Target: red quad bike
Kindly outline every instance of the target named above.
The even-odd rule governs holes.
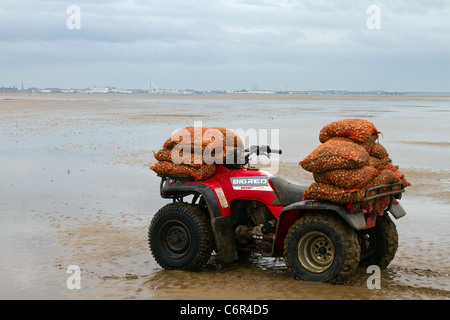
[[[255,252],[268,257],[284,257],[285,263],[296,279],[308,281],[342,283],[349,279],[358,266],[376,265],[385,269],[394,257],[398,246],[398,237],[396,227],[389,215],[397,219],[407,214],[395,199],[400,199],[405,187],[400,183],[376,187],[368,190],[363,201],[374,200],[374,207],[379,198],[388,196],[389,202],[382,216],[359,209],[359,203],[344,205],[323,201],[310,200],[302,201],[304,188],[249,165],[249,158],[252,154],[269,156],[273,153],[282,153],[267,146],[253,146],[249,149],[233,152],[233,164],[217,165],[216,173],[209,179],[199,182],[187,177],[161,175],[160,193],[163,198],[173,199],[172,203],[165,205],[154,216],[149,227],[148,238],[150,249],[157,263],[165,269],[193,271],[202,267],[208,262],[213,251],[217,253],[219,260],[228,263],[236,260],[239,251]],[[376,191],[376,195],[368,196],[369,191]]]

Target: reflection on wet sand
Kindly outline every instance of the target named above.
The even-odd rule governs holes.
[[[447,167],[449,138],[447,108],[450,101],[449,97],[255,97],[223,96],[163,97],[141,96],[25,96],[0,97],[0,141],[3,151],[0,165],[1,219],[0,268],[2,272],[0,298],[59,299],[382,299],[450,299],[450,273],[448,232],[450,201],[449,171]],[[152,153],[173,130],[196,121],[233,128],[280,128],[280,144],[283,154],[276,174],[300,184],[308,185],[313,177],[296,164],[318,143],[317,134],[322,125],[338,118],[367,115],[383,132],[382,140],[412,184],[401,201],[408,214],[396,222],[400,240],[396,257],[388,269],[381,272],[381,289],[371,290],[367,287],[368,272],[361,267],[347,285],[302,282],[294,280],[282,260],[252,255],[244,257],[229,265],[222,265],[214,256],[200,272],[164,271],[156,263],[148,250],[147,229],[153,214],[167,202],[159,197],[159,179],[148,168],[154,160]],[[69,290],[66,286],[68,265],[78,265],[81,270],[81,290]],[[420,123],[422,132],[415,130]]]

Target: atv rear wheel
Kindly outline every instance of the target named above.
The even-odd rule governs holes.
[[[386,268],[394,258],[398,247],[398,235],[396,227],[394,223],[386,213],[382,216],[378,216],[374,227],[361,231],[356,232],[360,240],[361,250],[361,256],[360,267],[366,267],[370,265],[377,265],[382,269]]]
[[[299,218],[291,227],[285,239],[284,250],[284,257],[287,267],[294,273],[294,277],[300,280],[322,282],[345,282],[354,272],[358,266],[360,255],[360,248],[358,239],[355,231],[348,226],[336,216],[326,213],[318,213],[314,214],[308,214]]]
[[[197,206],[178,202],[171,203],[161,208],[155,215],[150,224],[148,234],[148,240],[150,249],[157,263],[165,269],[174,270],[181,270],[192,271],[200,268],[205,265],[211,255],[214,243],[210,225],[206,216]]]

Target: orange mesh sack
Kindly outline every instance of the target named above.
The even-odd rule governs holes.
[[[211,177],[215,174],[216,170],[216,165],[212,164],[210,165],[206,164],[199,167],[194,167],[187,165],[179,164],[175,164],[169,161],[159,161],[154,165],[150,169],[154,171],[158,174],[172,175],[181,177],[185,176],[194,178],[196,180],[203,180],[207,179]]]
[[[395,175],[392,171],[383,169],[385,170],[380,170],[380,174],[370,182],[367,186],[366,190],[371,188],[394,183],[399,182],[398,178]],[[377,214],[381,214],[390,202],[390,196],[386,196],[384,197],[379,197],[377,201],[376,200],[377,206],[375,209],[373,206],[376,201],[374,199],[367,201],[361,202],[361,207],[367,209],[373,209]],[[386,188],[381,188],[377,189],[367,192],[367,197],[382,193],[387,192],[391,189],[388,187],[384,187]]]
[[[373,147],[377,144],[376,141],[378,139],[378,135],[376,134],[372,134],[367,140],[362,142],[356,141],[348,137],[333,137],[328,139],[327,141],[335,140],[342,141],[347,141],[357,143],[365,149],[370,154],[371,151]]]
[[[205,164],[213,164],[216,159],[220,161],[216,163],[223,163],[224,158],[222,156],[218,158],[215,157],[215,153],[216,149],[208,146],[195,146],[189,145],[179,144],[172,147],[166,147],[161,149],[157,152],[153,152],[155,159],[159,161],[170,161],[176,164],[183,164],[195,167],[201,166]],[[222,150],[220,146],[218,150]]]
[[[348,189],[340,188],[336,186],[328,184],[322,183],[313,183],[307,187],[303,195],[303,200],[325,200],[341,204],[352,203],[360,201],[364,196],[364,190],[358,189]]]
[[[366,201],[361,202],[360,204],[360,208],[368,210],[370,212],[376,213],[378,215],[383,215],[385,210],[388,206],[391,200],[389,194],[388,196],[378,197],[376,201],[374,199]],[[389,190],[382,190],[382,192],[387,191]],[[394,201],[395,203],[395,198]]]
[[[331,140],[320,145],[303,160],[298,163],[306,170],[310,172],[320,172],[337,169],[349,169],[360,168],[368,164],[369,156],[368,152],[361,146],[355,143],[349,141]]]
[[[384,146],[378,143],[375,143],[369,152],[369,155],[378,159],[382,159],[388,157],[388,153]]]
[[[378,186],[389,184],[396,183],[400,181],[394,173],[393,171],[384,169],[379,171],[380,172],[378,176],[373,179],[372,181],[368,186],[368,188]]]
[[[375,128],[374,124],[366,120],[360,119],[346,119],[342,120],[335,121],[327,125],[322,128],[319,134],[319,141],[323,143],[333,137],[347,137],[354,141],[360,142],[364,142],[370,139],[374,135],[378,135],[380,132]]]
[[[390,164],[393,161],[388,157],[386,157],[382,159],[378,159],[374,157],[370,156],[369,158],[368,165],[375,168],[379,168],[386,165]]]
[[[189,126],[191,127],[186,127],[178,130],[170,136],[163,145],[163,147],[172,147],[177,144],[181,143],[193,145],[202,145],[206,146],[212,142],[211,137],[206,137],[205,132],[210,128],[206,127],[199,127]]]
[[[210,164],[214,163],[219,164],[224,163],[226,157],[229,152],[235,149],[244,149],[244,145],[241,138],[231,130],[219,127],[200,127],[190,126],[178,130],[163,144],[163,148],[177,148],[178,151],[182,149],[186,150],[187,148],[192,147],[192,150],[196,153],[200,153],[200,147],[203,155],[202,161],[205,163]],[[199,156],[195,156],[197,161]],[[196,164],[199,162],[193,162]]]
[[[313,175],[315,182],[322,183],[331,184],[341,188],[348,189],[358,189],[362,188],[374,179],[378,175],[378,171],[374,168],[369,166],[363,166],[365,167],[354,169],[339,169],[313,173]]]
[[[412,185],[409,181],[407,181],[405,176],[404,176],[400,179],[400,183],[401,181],[404,187],[405,188]]]
[[[386,170],[387,170],[391,171],[396,177],[397,179],[398,180],[394,182],[401,182],[405,188],[412,185],[406,179],[405,175],[399,170],[399,166],[395,166],[391,164],[387,164],[378,168],[378,170],[382,172]]]
[[[400,172],[396,166],[390,165],[386,168],[379,170],[380,174],[372,180],[367,187],[367,189],[373,187],[391,184],[401,182],[405,188],[412,185],[405,179],[405,176]],[[381,192],[389,191],[390,187],[381,188]],[[376,191],[372,191],[367,195],[371,196],[377,193]],[[401,186],[393,187],[393,190],[399,190]]]
[[[410,186],[409,182],[407,182],[403,174],[398,170],[398,166],[390,164],[378,168],[379,175],[376,177],[367,185],[366,190],[370,188],[385,185],[402,182],[404,187]],[[361,208],[369,209],[373,209],[379,215],[383,214],[384,210],[389,204],[390,200],[390,196],[386,196],[378,198],[377,202],[377,206],[373,208],[375,201],[373,200],[365,201],[361,203]],[[390,187],[384,187],[386,188],[376,189],[368,192],[367,196],[372,196],[381,193],[390,191]],[[391,190],[399,190],[401,186],[396,186]],[[396,201],[394,198],[394,202]]]
[[[244,148],[244,145],[240,137],[231,130],[220,127],[200,127],[190,126],[177,130],[163,145],[163,147],[169,147],[180,143],[194,145],[210,146],[214,147],[221,146],[228,148]]]
[[[177,150],[172,147],[167,147],[160,150],[154,154],[155,159],[159,161],[168,161],[172,162],[176,164],[182,164],[194,167],[199,167],[206,163],[203,160],[203,152],[204,148],[202,148],[198,151],[193,148],[189,148],[181,149]],[[184,153],[187,149],[188,151],[185,157]]]

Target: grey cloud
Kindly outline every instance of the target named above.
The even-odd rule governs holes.
[[[228,88],[245,83],[268,87],[285,86],[290,83],[291,88],[307,86],[333,88],[348,85],[347,89],[376,86],[383,82],[392,85],[392,90],[400,89],[401,85],[392,81],[395,76],[408,81],[410,87],[431,89],[449,87],[449,79],[437,83],[430,79],[432,72],[450,71],[448,66],[442,65],[450,49],[450,4],[447,0],[416,1],[365,0],[361,1],[301,0],[248,0],[196,1],[192,0],[136,1],[23,1],[3,1],[0,10],[0,56],[2,71],[0,82],[19,77],[19,70],[38,84],[44,70],[53,75],[55,87],[58,82],[58,69],[71,70],[73,83],[91,84],[91,79],[103,79],[122,85],[143,81],[150,73],[168,86],[210,88]],[[381,9],[381,30],[367,30],[367,6],[376,3]],[[81,30],[66,29],[67,10],[68,5],[78,5],[81,10]],[[424,77],[405,77],[412,73],[408,68],[417,68]],[[360,73],[370,74],[374,79],[361,84]],[[109,70],[122,70],[118,74]]]

